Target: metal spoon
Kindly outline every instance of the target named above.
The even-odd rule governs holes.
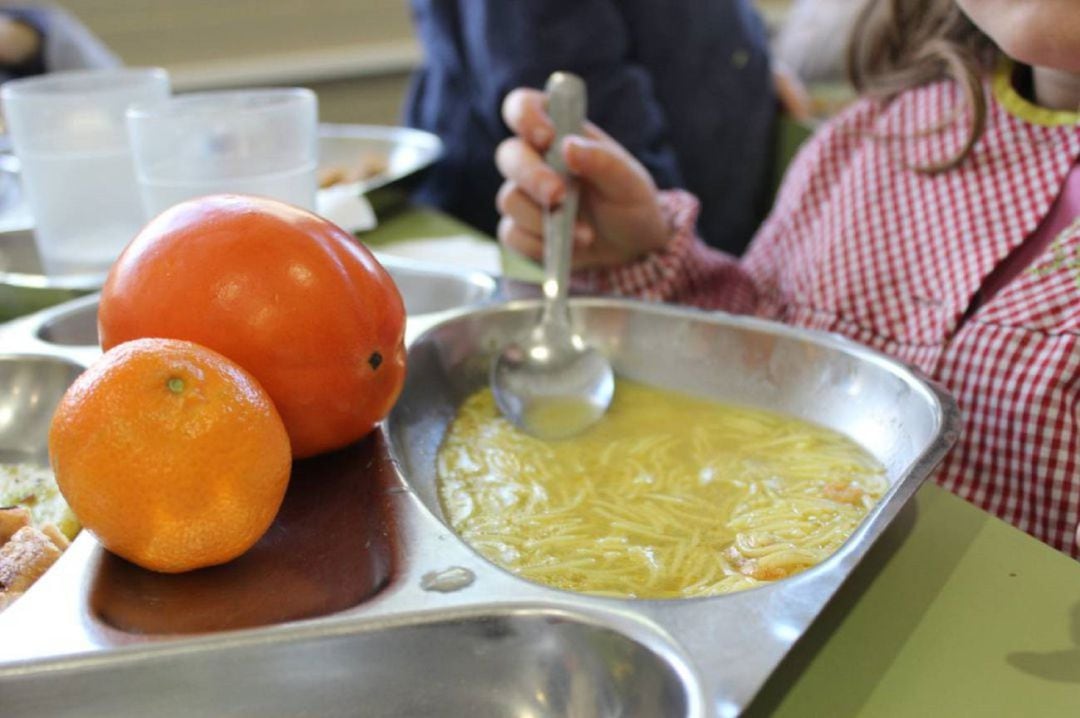
[[[555,138],[545,160],[566,180],[567,191],[562,206],[544,213],[544,259],[543,308],[539,322],[524,340],[507,345],[492,363],[491,382],[496,403],[504,415],[524,431],[543,439],[565,438],[580,433],[606,413],[614,392],[614,376],[609,362],[600,352],[588,346],[571,328],[567,300],[570,271],[572,229],[578,208],[578,189],[576,181],[568,172],[562,157],[561,140],[568,134],[580,133],[585,117],[586,98],[584,81],[572,73],[556,72],[547,81],[548,112],[555,126]]]

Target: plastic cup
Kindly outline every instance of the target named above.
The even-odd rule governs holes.
[[[118,69],[60,72],[7,82],[0,88],[0,98],[15,154],[19,160],[24,191],[34,221],[37,249],[46,275],[94,275],[104,273],[146,220],[139,198],[125,122],[125,112],[132,103],[163,100],[169,93],[169,76],[161,68],[124,68]]]
[[[233,193],[266,196],[314,211],[317,185],[316,174],[318,155],[318,108],[315,93],[303,88],[273,88],[248,90],[203,92],[176,96],[160,102],[139,104],[129,109],[127,119],[143,205],[149,217],[189,198],[220,193]]]

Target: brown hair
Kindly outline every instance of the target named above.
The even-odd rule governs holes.
[[[964,89],[969,127],[964,145],[955,156],[929,166],[919,167],[920,171],[934,173],[955,167],[965,159],[986,128],[987,102],[982,81],[1000,54],[990,39],[965,16],[953,0],[867,0],[855,23],[848,51],[849,76],[854,87],[861,94],[889,101],[905,90],[945,78],[953,78]],[[935,132],[956,121],[966,107],[960,107],[957,112],[929,131]]]

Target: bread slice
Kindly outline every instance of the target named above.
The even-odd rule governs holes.
[[[21,464],[0,464],[0,612],[26,591],[61,555],[80,528],[79,524],[60,493],[50,470],[46,467]]]

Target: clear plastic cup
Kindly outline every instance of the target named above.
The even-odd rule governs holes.
[[[23,186],[34,222],[37,248],[45,272],[51,276],[103,274],[145,221],[137,187],[125,122],[126,109],[133,103],[162,100],[170,94],[167,71],[159,68],[123,68],[118,69],[59,72],[6,82],[0,88],[3,110],[14,151],[19,160]]]
[[[194,197],[220,193],[236,193],[272,197],[313,211],[315,207],[318,148],[318,111],[316,95],[309,90],[300,88],[272,88],[247,90],[203,92],[176,96],[158,103],[145,103],[129,108],[127,119],[141,195],[148,216],[153,216],[175,204]]]

